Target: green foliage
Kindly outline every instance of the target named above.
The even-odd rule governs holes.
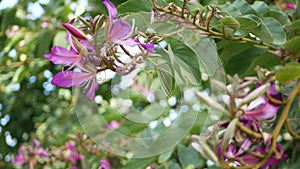
[[[198,154],[206,148],[197,150],[185,142],[194,134],[199,134],[209,114],[200,102],[200,112],[193,110],[191,104],[184,102],[183,91],[190,86],[201,90],[210,85],[210,81],[203,80],[203,75],[214,76],[222,66],[227,74],[232,75],[237,74],[241,77],[256,75],[256,68],[261,67],[269,70],[276,75],[276,79],[281,83],[290,83],[283,89],[290,92],[290,88],[300,76],[299,56],[300,52],[300,38],[299,34],[300,26],[300,7],[299,2],[295,11],[289,10],[282,10],[271,1],[254,1],[250,3],[244,0],[199,0],[194,4],[186,4],[185,15],[193,19],[193,15],[199,12],[198,18],[205,15],[208,10],[208,5],[217,9],[218,13],[212,16],[209,30],[201,30],[196,27],[190,27],[189,22],[180,18],[175,18],[162,12],[158,15],[162,21],[150,24],[150,17],[153,6],[151,0],[112,0],[113,4],[117,6],[118,12],[121,16],[125,16],[130,25],[134,22],[137,30],[144,33],[147,39],[152,32],[158,41],[162,38],[166,45],[157,46],[152,57],[146,58],[145,69],[147,73],[138,73],[136,80],[149,91],[153,89],[157,100],[150,104],[146,97],[137,89],[120,89],[120,94],[115,97],[111,90],[123,79],[118,76],[114,79],[100,85],[96,95],[101,96],[102,102],[98,104],[73,107],[72,96],[77,96],[75,89],[63,89],[51,86],[50,82],[53,75],[62,70],[61,66],[55,66],[44,59],[44,55],[49,53],[52,46],[70,47],[66,41],[66,33],[60,25],[69,21],[77,11],[72,6],[80,6],[78,0],[65,1],[61,0],[50,0],[49,4],[40,4],[45,12],[39,19],[30,19],[27,9],[30,3],[39,3],[34,0],[26,0],[18,3],[13,8],[0,10],[0,23],[1,27],[0,36],[0,120],[9,117],[8,124],[0,123],[0,169],[3,165],[2,161],[6,160],[3,168],[11,168],[9,157],[17,153],[17,149],[22,143],[31,142],[32,138],[38,138],[47,147],[62,145],[69,139],[72,134],[86,130],[90,131],[89,135],[98,144],[102,143],[100,137],[99,131],[103,131],[108,143],[122,144],[112,141],[116,137],[107,131],[107,122],[118,121],[121,125],[116,131],[129,137],[155,137],[150,148],[143,151],[159,152],[157,156],[137,159],[111,155],[105,151],[99,156],[86,155],[87,168],[99,168],[99,159],[109,159],[115,168],[134,169],[145,168],[154,163],[156,168],[186,169],[195,168],[218,168],[206,165],[205,155],[214,154],[213,149],[207,153]],[[91,0],[82,17],[94,16],[102,13],[107,14],[107,10],[100,0]],[[173,110],[179,111],[185,103],[189,108],[187,112],[180,112],[176,120],[171,127],[164,126],[164,121]],[[225,133],[225,142],[222,147],[223,151],[227,148],[235,130],[237,120],[232,120]],[[128,99],[132,101],[133,107],[126,112],[119,112],[113,102],[120,103],[118,99]],[[182,7],[182,0],[162,0],[157,3],[163,6],[173,4]],[[167,102],[169,98],[174,96],[178,99],[175,106],[162,106],[159,101]],[[6,139],[8,131],[17,141],[17,145],[8,145]],[[295,169],[299,161],[289,158],[285,165]],[[295,100],[292,111],[292,118],[298,118],[297,104]],[[288,142],[285,147],[289,155],[296,154],[298,150],[291,151]],[[65,164],[58,162],[54,168],[66,168]],[[151,128],[147,122],[156,121],[156,127]],[[159,154],[162,150],[156,147],[168,147],[168,151]],[[177,10],[169,6],[166,9]],[[79,100],[86,97],[79,95]],[[180,138],[180,143],[174,142]],[[217,159],[213,155],[210,159]],[[208,21],[204,16],[203,21]],[[77,116],[83,121],[78,121]],[[222,65],[218,64],[221,59]]]
[[[296,79],[300,77],[300,65],[298,64],[289,64],[287,65],[279,70],[279,71],[276,72],[276,77],[280,82],[285,83],[283,82],[288,82]]]

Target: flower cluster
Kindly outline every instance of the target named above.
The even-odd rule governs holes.
[[[55,64],[60,64],[67,68],[67,69],[55,75],[51,83],[59,87],[68,88],[72,86],[83,87],[88,99],[92,101],[94,97],[95,93],[98,88],[97,78],[97,74],[106,70],[110,70],[118,73],[122,75],[127,74],[134,70],[137,63],[144,59],[150,53],[154,51],[154,44],[148,42],[141,42],[140,36],[134,34],[134,27],[127,23],[124,18],[117,18],[117,11],[114,5],[108,0],[102,0],[108,11],[109,17],[103,16],[96,16],[94,19],[90,18],[86,20],[80,17],[80,21],[84,24],[77,27],[73,25],[75,21],[74,19],[62,26],[67,30],[67,41],[70,45],[70,50],[59,46],[52,47],[50,54],[45,55],[45,58],[51,61]],[[119,59],[119,54],[130,56],[131,61],[127,63]],[[131,49],[133,47],[139,47],[140,52],[134,54],[129,52],[127,49]],[[75,67],[80,69],[71,70]]]
[[[20,146],[18,150],[18,154],[13,158],[12,163],[14,164],[18,164],[22,166],[23,166],[26,164],[28,164],[30,169],[33,169],[36,164],[38,163],[37,158],[47,158],[51,156],[49,154],[44,148],[40,147],[40,142],[36,139],[33,140],[34,144],[33,145],[25,147],[26,146]]]
[[[72,138],[63,145],[59,146],[53,146],[48,150],[46,150],[40,146],[40,142],[36,139],[33,140],[33,145],[21,145],[18,150],[18,154],[12,159],[12,164],[19,165],[23,167],[28,167],[31,169],[42,166],[43,167],[51,167],[55,164],[60,164],[64,168],[78,169],[86,165],[85,163],[86,159],[85,155],[91,154],[96,157],[99,156],[100,160],[99,161],[99,169],[110,169],[111,167],[110,161],[107,159],[103,159],[102,156],[105,157],[107,156],[102,154],[100,146],[94,144],[85,135],[78,133],[80,134],[73,135]]]
[[[281,94],[277,92],[275,83],[265,79],[264,83],[254,78],[248,80],[244,79],[242,80],[237,77],[234,77],[231,84],[227,86],[218,82],[217,85],[227,91],[227,95],[221,96],[222,100],[225,104],[225,109],[222,109],[223,106],[219,103],[221,101],[215,101],[211,98],[208,98],[198,93],[198,96],[207,103],[210,102],[215,102],[210,106],[213,108],[223,112],[228,116],[230,120],[224,120],[218,123],[219,124],[215,127],[219,134],[218,139],[215,144],[216,148],[214,154],[216,161],[232,167],[242,167],[254,165],[262,161],[261,168],[269,168],[276,165],[287,157],[282,146],[278,143],[273,145],[273,136],[265,131],[272,125],[275,120],[282,102],[282,98]],[[193,146],[201,152],[203,148],[199,143],[193,143]],[[250,86],[255,83],[255,88],[251,92]]]

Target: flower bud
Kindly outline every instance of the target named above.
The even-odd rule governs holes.
[[[97,15],[94,20],[94,32],[96,32],[102,28],[100,27],[102,27],[104,22],[106,19],[107,18],[103,15]]]
[[[207,95],[200,92],[196,92],[196,94],[200,99],[202,101],[207,105],[213,109],[217,110],[226,114],[230,114],[229,113],[224,107],[225,106],[223,106],[209,96],[207,96]]]
[[[263,94],[269,89],[270,85],[270,83],[265,83],[267,84],[261,85],[261,86],[257,88],[248,95],[243,99],[242,100],[239,106],[243,106],[242,105],[250,103],[252,101]]]
[[[62,24],[67,31],[71,33],[74,37],[84,40],[86,40],[86,36],[81,30],[70,24]]]

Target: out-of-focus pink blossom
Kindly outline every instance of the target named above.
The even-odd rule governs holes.
[[[257,164],[258,162],[262,160],[262,159],[246,152],[247,150],[251,149],[252,143],[249,139],[246,139],[241,146],[237,147],[237,145],[229,145],[226,151],[225,151],[223,155],[226,161],[231,161],[238,166],[245,166],[253,164]],[[287,156],[284,152],[283,147],[279,144],[277,144],[276,147],[277,151],[279,152],[278,157],[273,154],[268,159],[262,166],[261,168],[264,169],[270,168],[272,166],[276,166],[278,163],[287,158]],[[268,146],[264,145],[260,145],[262,146],[257,147],[252,150],[254,153],[258,153],[262,155],[266,155],[270,150],[268,150]],[[218,147],[218,154],[221,155],[221,147]]]
[[[12,163],[14,164],[18,164],[22,166],[25,164],[25,157],[24,159],[23,151],[24,147],[22,146],[21,145],[18,149],[18,154],[12,159]]]
[[[119,128],[120,124],[120,122],[116,120],[112,120],[112,121],[108,123],[108,128],[112,130]]]
[[[296,9],[296,6],[294,4],[288,3],[286,5],[287,9],[294,10]]]
[[[280,107],[281,106],[274,103],[272,103],[265,95],[261,95],[263,96],[260,96],[251,102],[248,106],[244,114],[245,117],[252,118],[258,120],[267,120],[270,122],[275,120],[277,115],[277,113]],[[276,100],[281,101],[282,99],[280,94],[276,93],[276,87],[274,83],[273,82],[267,92],[267,94],[271,97]],[[261,85],[259,84],[255,87],[259,87]]]
[[[109,161],[107,160],[100,160],[99,163],[100,163],[100,167],[97,169],[111,169],[111,165]]]
[[[77,153],[76,149],[72,144],[70,141],[67,141],[65,144],[65,145],[69,152],[67,153],[67,157],[70,162],[75,164],[78,161],[84,158],[83,156]]]

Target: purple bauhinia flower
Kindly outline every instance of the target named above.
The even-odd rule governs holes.
[[[291,3],[287,3],[286,6],[287,8],[291,10],[295,10],[296,8],[296,6],[295,5]]]
[[[24,147],[22,146],[21,145],[18,149],[18,154],[12,159],[12,163],[14,164],[18,164],[22,166],[24,166],[25,162],[25,157],[24,159],[23,151]]]
[[[112,120],[112,121],[108,123],[107,127],[111,130],[115,130],[115,129],[119,128],[120,124],[120,122],[116,120]]]
[[[107,160],[100,160],[99,163],[101,164],[99,168],[97,169],[111,169],[111,165],[109,161]]]
[[[98,88],[98,86],[96,78],[96,73],[89,73],[70,71],[63,71],[65,72],[60,72],[54,76],[51,82],[53,84],[60,87],[67,88],[68,88],[72,86],[79,86],[77,87],[85,86],[84,89],[84,93],[86,93],[89,100],[92,101],[94,97],[95,93]]]
[[[147,44],[141,43],[136,40],[132,38],[131,38],[133,30],[129,23],[125,22],[122,18],[117,18],[119,19],[114,20],[117,15],[117,10],[115,6],[108,0],[102,0],[102,2],[106,7],[108,11],[109,15],[108,37],[108,40],[113,43],[121,45],[133,46],[140,45],[149,52],[153,52],[154,48],[154,44]]]
[[[257,164],[258,162],[262,160],[262,159],[252,154],[247,153],[247,150],[251,149],[252,145],[254,148],[250,139],[246,139],[242,144],[241,146],[237,147],[235,146],[237,145],[229,145],[227,149],[224,153],[223,155],[226,161],[227,160],[233,162],[238,166],[245,166],[253,164]],[[283,148],[280,144],[276,144],[276,148],[279,153],[277,156],[273,155],[270,156],[267,160],[262,166],[261,168],[263,169],[267,169],[271,166],[276,166],[278,163],[287,158],[287,156],[284,152]],[[258,153],[261,155],[266,155],[270,150],[267,149],[265,145],[260,145],[262,146],[257,147],[252,150],[254,153]],[[218,149],[218,154],[221,155],[221,146],[219,146]]]
[[[260,96],[251,102],[248,106],[244,114],[244,116],[248,118],[252,118],[258,120],[268,120],[268,122],[274,121],[276,118],[277,113],[280,107],[281,106],[274,103],[272,103],[265,95],[261,95],[263,96]],[[267,92],[268,95],[274,99],[280,101],[282,100],[281,95],[276,93],[276,87],[274,83],[273,82]],[[255,86],[258,87],[261,85],[259,84]]]
[[[80,56],[71,48],[72,49],[68,50],[62,47],[58,46],[53,46],[51,50],[51,53],[44,56],[46,59],[52,61],[53,64],[61,64],[66,66],[70,66],[75,64],[78,60]]]
[[[76,152],[76,148],[74,147],[70,141],[69,141],[65,143],[65,145],[67,148],[69,152],[68,155],[68,160],[72,163],[74,164],[78,162],[76,161],[78,161],[84,158],[84,157]]]
[[[278,153],[279,153],[276,157],[274,154],[270,156],[266,162],[261,166],[261,168],[266,169],[271,167],[272,166],[276,166],[278,163],[287,158],[287,155],[285,154],[284,153],[283,147],[279,144],[276,144],[276,147]],[[242,156],[238,159],[238,160],[242,161],[247,164],[254,164],[258,163],[261,159],[261,158],[254,156],[250,154],[246,154]],[[261,146],[257,148],[252,152],[256,153],[260,153],[258,154],[264,155],[268,153],[268,152],[265,147]]]
[[[96,83],[97,67],[101,64],[101,59],[93,55],[95,49],[85,40],[80,40],[79,43],[77,39],[71,39],[75,31],[73,25],[72,27],[68,27],[67,32],[67,41],[70,45],[70,51],[64,48],[59,46],[52,47],[50,54],[45,55],[45,58],[51,61],[55,64],[60,64],[66,66],[72,66],[66,71],[60,72],[54,76],[51,82],[54,85],[65,88],[68,88],[72,86],[84,86],[84,93],[86,93],[89,100],[92,101],[95,93],[98,88],[97,81]],[[81,49],[77,49],[79,44],[83,49],[93,54],[90,56],[86,56],[81,53]],[[69,70],[75,66],[81,68],[84,72],[75,72]],[[73,44],[74,40],[78,42],[77,47]],[[68,25],[73,24],[74,20],[71,20]]]

